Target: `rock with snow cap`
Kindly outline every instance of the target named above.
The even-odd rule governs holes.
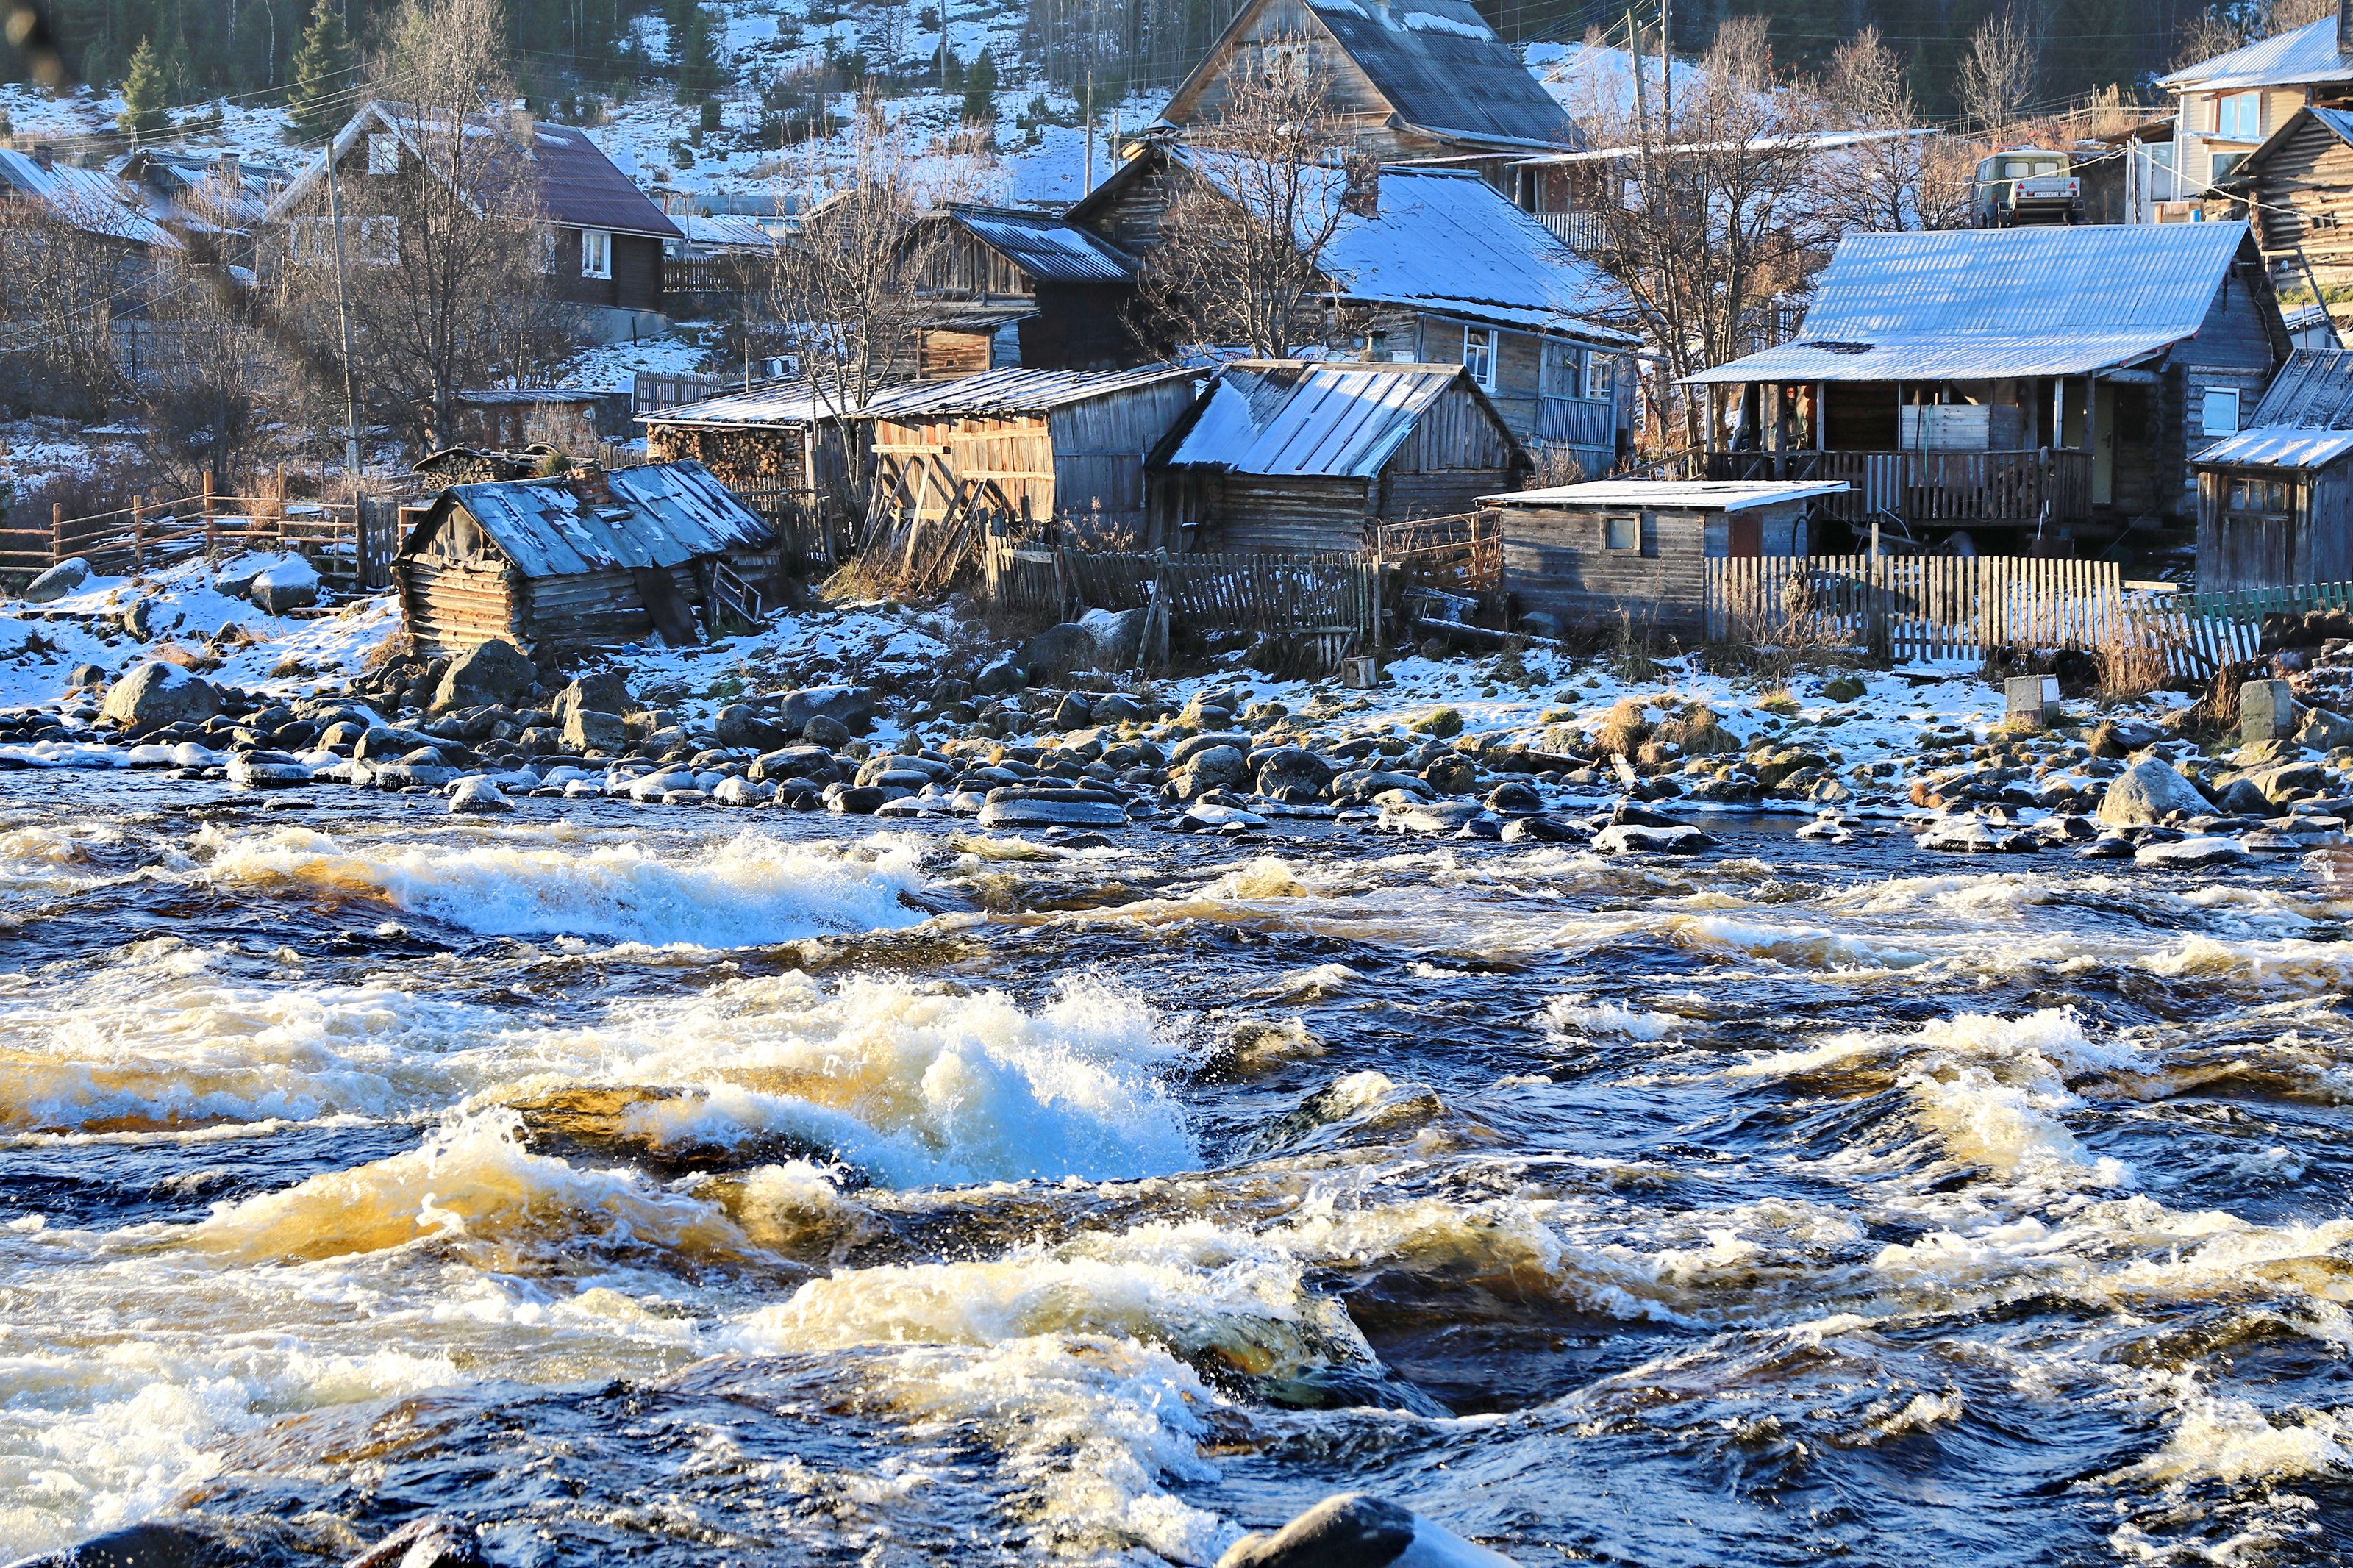
[[[106,721],[127,728],[141,729],[205,720],[221,712],[221,697],[216,688],[178,665],[152,660],[135,667],[109,689],[101,714]]]
[[[2211,804],[2198,788],[2165,761],[2151,757],[2133,764],[2111,781],[2097,814],[2097,821],[2105,827],[2126,827],[2159,823],[2175,812],[2194,816],[2209,809]]]
[[[2132,856],[2137,865],[2168,868],[2199,868],[2241,864],[2251,858],[2248,850],[2237,840],[2221,837],[2202,836],[2143,845]]]
[[[1714,847],[1716,840],[1698,828],[1685,825],[1661,826],[1624,823],[1604,826],[1593,836],[1592,847],[1601,854],[1644,853],[1690,854]]]
[[[480,774],[459,779],[451,789],[448,809],[452,814],[490,814],[512,810],[512,804],[492,780]]]
[[[487,1568],[472,1529],[442,1516],[427,1516],[400,1527],[371,1548],[348,1561],[343,1568]]]
[[[1400,1506],[1364,1493],[1347,1493],[1326,1499],[1272,1533],[1252,1533],[1239,1540],[1220,1556],[1216,1568],[1513,1568],[1512,1560],[1467,1540]]]
[[[776,704],[777,722],[786,730],[797,734],[803,732],[812,719],[826,718],[854,732],[864,729],[872,720],[876,707],[873,698],[860,688],[843,684],[803,689],[785,693]]]
[[[70,557],[49,567],[32,579],[22,592],[21,598],[29,605],[49,603],[68,596],[80,590],[94,575],[90,563],[81,557]]]

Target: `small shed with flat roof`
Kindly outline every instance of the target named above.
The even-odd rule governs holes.
[[[2244,428],[2207,447],[2194,460],[2198,489],[2197,581],[2201,592],[2232,592],[2353,580],[2353,350],[2297,350],[2276,377]]]
[[[1808,551],[1810,512],[1816,502],[1848,490],[1844,480],[1620,480],[1589,482],[1483,497],[1480,505],[1501,528],[1505,586],[1518,613],[1547,612],[1567,626],[1628,616],[1640,624],[1664,629],[1699,629],[1704,621],[1708,558],[1803,555]]]

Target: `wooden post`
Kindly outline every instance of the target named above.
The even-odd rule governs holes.
[[[134,576],[143,574],[145,542],[144,535],[142,498],[134,494],[131,506],[132,549],[132,572]]]
[[[49,564],[54,566],[63,559],[63,510],[61,502],[53,502],[49,557]]]

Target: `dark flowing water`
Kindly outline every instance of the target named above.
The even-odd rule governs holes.
[[[540,802],[489,825],[398,797],[321,797],[308,812],[118,774],[11,776],[0,815],[0,1558],[158,1513],[193,1516],[269,1562],[317,1562],[432,1510],[473,1519],[501,1563],[1194,1561],[1338,1488],[1374,1488],[1534,1564],[2324,1563],[2353,1550],[2353,1279],[2344,898],[2291,860],[2207,879],[2044,858],[1938,860],[1897,836],[1824,847],[1735,822],[1725,851],[1688,862],[1603,860],[1574,847],[1409,843],[1323,828],[1239,845],[1137,831],[1079,850],[930,825],[877,835],[836,819]]]

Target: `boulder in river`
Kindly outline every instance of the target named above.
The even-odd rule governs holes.
[[[1687,825],[1655,826],[1620,822],[1604,827],[1595,834],[1591,846],[1599,853],[1612,855],[1632,852],[1678,854],[1696,853],[1714,846],[1716,840],[1700,829]]]
[[[853,733],[870,725],[877,707],[871,695],[858,687],[841,684],[797,689],[783,695],[776,707],[777,722],[785,729],[797,734],[803,733],[811,720],[822,717],[839,724]]]
[[[2210,809],[2205,795],[2169,764],[2153,756],[2133,764],[2111,781],[2097,814],[2097,820],[2105,826],[2125,827],[2158,824],[2176,812],[2192,816]]]
[[[497,813],[512,810],[512,804],[493,782],[486,777],[478,775],[460,779],[454,786],[449,796],[448,810],[452,815]]]
[[[1105,793],[1077,790],[1038,789],[1032,790],[1001,787],[990,792],[976,819],[982,828],[1019,826],[1050,826],[1124,828],[1129,822],[1124,805]]]
[[[2132,856],[2137,865],[2176,869],[2210,868],[2244,863],[2251,858],[2246,848],[2235,839],[2210,835],[2142,845]]]
[[[1245,1534],[1219,1558],[1217,1568],[1513,1568],[1513,1561],[1467,1540],[1400,1506],[1362,1492],[1328,1497],[1274,1532]]]
[[[410,1521],[346,1563],[343,1568],[487,1568],[473,1529],[457,1521],[436,1515]]]
[[[626,749],[629,742],[625,718],[617,713],[576,705],[565,712],[559,741],[566,751],[577,753],[591,752],[616,753]]]
[[[221,711],[220,693],[214,686],[178,665],[152,661],[135,667],[108,690],[101,717],[124,728],[141,729],[209,719]]]
[[[431,708],[438,713],[463,708],[498,704],[512,707],[524,706],[539,675],[531,658],[513,643],[502,638],[491,638],[453,658],[436,691]]]
[[[151,1521],[107,1532],[50,1553],[19,1560],[10,1568],[203,1568],[233,1561],[233,1556],[216,1539],[186,1526]]]

